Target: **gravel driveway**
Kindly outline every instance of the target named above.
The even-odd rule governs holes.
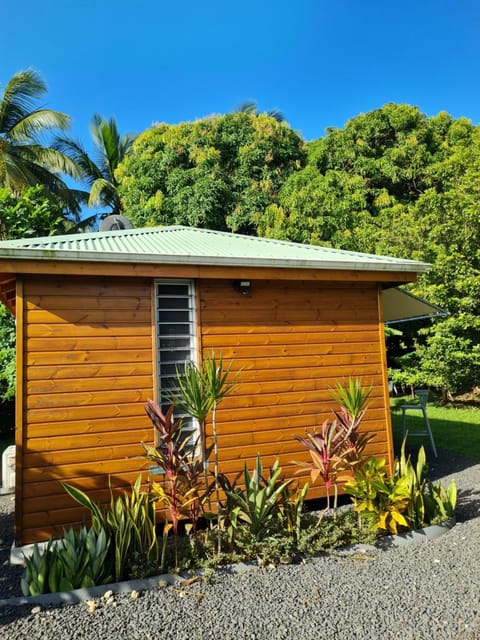
[[[440,450],[438,461],[432,463],[431,477],[448,483],[451,477],[455,478],[459,491],[457,525],[442,538],[405,547],[350,557],[324,556],[300,565],[281,566],[275,569],[253,569],[239,575],[217,575],[208,583],[202,581],[183,587],[160,586],[140,593],[135,600],[128,594],[98,599],[92,603],[35,609],[32,605],[17,607],[6,606],[0,609],[0,638],[34,640],[106,639],[235,640],[313,639],[318,640],[380,639],[385,640],[479,640],[480,633],[480,463]],[[5,564],[11,539],[13,501],[4,496],[0,498],[0,567],[0,598],[19,594],[18,571]]]

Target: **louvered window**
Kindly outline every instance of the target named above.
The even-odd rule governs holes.
[[[194,285],[192,281],[172,280],[160,280],[155,282],[156,292],[157,364],[158,390],[159,403],[165,411],[169,404],[169,392],[176,389],[176,371],[182,371],[186,363],[196,361],[195,344],[195,304]],[[184,417],[184,430],[192,432],[192,443],[196,438],[199,429],[196,423],[191,417]]]

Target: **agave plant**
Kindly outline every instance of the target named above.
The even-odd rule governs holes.
[[[268,478],[264,477],[260,455],[257,455],[255,467],[251,475],[245,463],[243,475],[244,487],[231,485],[227,482],[223,484],[224,491],[228,499],[230,523],[234,530],[241,527],[248,531],[249,535],[258,541],[270,534],[273,522],[283,516],[283,506],[286,494],[285,490],[292,480],[282,481],[281,476],[282,471],[277,458],[270,470]]]

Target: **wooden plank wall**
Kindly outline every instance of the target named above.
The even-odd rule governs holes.
[[[133,457],[142,453],[140,441],[151,441],[154,433],[142,406],[155,393],[152,324],[152,281],[148,278],[59,278],[40,276],[25,278],[22,309],[26,328],[23,338],[24,378],[22,382],[23,428],[20,445],[23,496],[17,523],[17,545],[62,534],[62,528],[80,522],[83,513],[64,492],[60,479],[84,488],[94,500],[108,500],[107,478],[110,473],[113,487],[123,487],[133,482],[140,470],[149,464]],[[376,283],[327,283],[253,280],[251,296],[244,296],[234,289],[231,280],[198,280],[198,308],[200,351],[222,353],[227,362],[233,359],[233,369],[239,372],[237,389],[219,406],[218,419],[221,470],[233,478],[246,461],[251,469],[258,451],[267,467],[278,457],[286,475],[295,475],[297,468],[292,461],[309,458],[294,436],[320,425],[332,412],[331,390],[337,382],[356,375],[374,386],[364,428],[376,434],[369,452],[388,457],[389,441],[382,358],[383,327],[379,321]],[[321,487],[309,493],[310,498],[324,493]]]
[[[25,377],[23,381],[24,421],[22,451],[23,497],[19,523],[17,545],[62,534],[62,527],[81,521],[83,511],[76,507],[60,485],[60,480],[69,482],[87,490],[92,499],[105,500],[109,497],[107,478],[110,473],[113,487],[123,487],[133,482],[145,461],[131,458],[142,453],[140,441],[152,441],[152,428],[143,408],[145,401],[154,394],[152,353],[152,296],[150,279],[56,278],[43,276],[26,278],[24,292],[25,335],[24,340]]]
[[[238,385],[234,393],[223,401],[218,410],[218,426],[221,470],[232,477],[243,468],[245,461],[252,470],[257,452],[261,453],[264,466],[271,465],[278,456],[285,475],[304,479],[306,475],[295,475],[299,468],[292,461],[309,459],[304,447],[293,438],[295,434],[301,435],[332,417],[331,408],[337,408],[331,397],[331,391],[337,381],[345,381],[351,376],[359,377],[373,388],[363,428],[376,434],[368,452],[388,457],[389,445],[387,414],[385,402],[382,354],[383,328],[379,322],[376,283],[332,285],[311,282],[253,281],[251,295],[247,297],[234,290],[231,281],[201,280],[199,287],[202,353],[222,353],[226,362],[233,360],[233,370],[238,372]],[[324,495],[323,488],[317,487],[309,492],[309,498]]]

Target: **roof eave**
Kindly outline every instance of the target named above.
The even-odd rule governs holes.
[[[292,259],[284,260],[276,258],[221,256],[176,255],[140,254],[128,254],[127,260],[125,254],[109,252],[69,251],[42,249],[10,248],[4,247],[0,252],[0,259],[17,260],[59,261],[64,262],[103,262],[116,263],[201,265],[212,266],[289,268],[304,269],[379,271],[386,272],[390,271],[422,273],[427,272],[431,265],[422,262],[397,260],[385,261],[366,260],[366,262],[338,260],[306,260]]]

